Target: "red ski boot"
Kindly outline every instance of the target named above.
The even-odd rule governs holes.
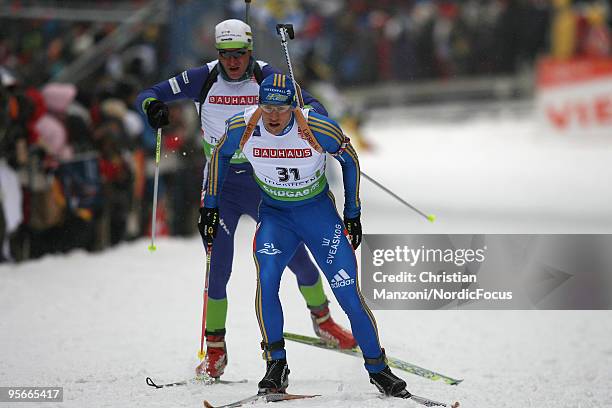
[[[315,333],[322,339],[329,343],[333,344],[342,349],[349,349],[358,346],[350,331],[337,324],[331,317],[328,305],[328,300],[325,303],[319,306],[309,307]]]
[[[196,375],[205,377],[218,378],[223,374],[228,362],[225,339],[225,330],[212,332],[206,331],[206,343],[207,347],[206,356],[203,362],[196,367]]]

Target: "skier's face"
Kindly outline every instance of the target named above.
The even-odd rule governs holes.
[[[285,128],[288,124],[291,119],[292,111],[291,106],[287,105],[280,105],[278,106],[273,106],[269,109],[262,109],[262,117],[264,125],[267,131],[275,135],[279,135]],[[271,106],[269,105],[264,105],[264,107]]]
[[[219,50],[219,60],[230,79],[235,80],[240,79],[246,72],[251,55],[251,51],[244,49],[228,49],[224,50]]]

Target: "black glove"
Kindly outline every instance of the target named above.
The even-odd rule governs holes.
[[[349,239],[352,245],[355,250],[359,247],[362,239],[362,229],[360,220],[360,216],[353,218],[344,218],[344,223],[346,228],[349,235]]]
[[[219,224],[219,212],[218,208],[210,208],[202,207],[199,209],[200,215],[198,222],[198,228],[202,238],[204,245],[212,246],[213,240],[216,236]]]
[[[163,102],[158,100],[154,100],[149,103],[146,112],[149,125],[154,129],[157,129],[169,125],[169,111],[168,106]]]

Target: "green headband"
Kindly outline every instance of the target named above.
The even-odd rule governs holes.
[[[253,50],[253,46],[252,42],[250,43],[246,43],[242,41],[227,41],[229,42],[216,43],[216,49],[220,50],[223,49],[236,49],[245,48],[249,50]]]

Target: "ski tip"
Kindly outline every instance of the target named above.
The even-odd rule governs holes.
[[[456,379],[458,380],[454,380],[450,382],[449,381],[449,385],[458,385],[463,382],[463,379]]]
[[[204,407],[207,408],[214,408],[214,406],[213,406],[206,400],[204,400],[203,403]]]

